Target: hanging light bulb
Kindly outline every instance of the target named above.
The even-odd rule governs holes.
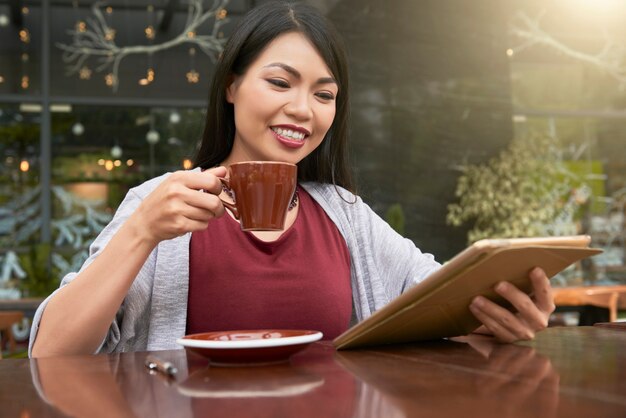
[[[154,129],[151,129],[147,132],[146,136],[146,140],[149,144],[153,145],[159,142],[160,138],[160,136],[159,132]]]
[[[188,72],[187,71],[186,75],[188,83],[193,84],[198,83],[199,81],[199,73],[194,70],[192,70]]]
[[[82,80],[89,80],[91,76],[92,72],[93,71],[86,66],[83,66],[79,71],[79,78]]]
[[[172,111],[174,112],[170,113],[169,118],[170,123],[174,124],[178,124],[180,122],[181,118],[180,114],[176,111]]]
[[[72,133],[77,136],[81,136],[84,132],[84,127],[80,122],[76,122],[72,127]]]
[[[190,71],[186,73],[187,81],[188,83],[193,84],[198,83],[199,79],[199,74],[195,69],[195,57],[196,51],[193,47],[189,49],[190,65]]]
[[[122,148],[118,145],[116,145],[112,147],[110,152],[112,157],[116,159],[118,159],[122,156],[123,152]]]
[[[152,40],[155,38],[156,31],[155,31],[154,27],[150,25],[151,26],[147,26],[144,30],[145,35],[147,39]]]
[[[154,7],[151,3],[147,7],[148,16],[149,22],[148,26],[144,29],[144,32],[147,39],[153,41],[156,35],[156,31],[153,24],[154,18]]]
[[[226,18],[227,14],[227,10],[225,9],[221,9],[217,12],[216,13],[216,19],[218,20],[222,20]]]
[[[169,137],[167,141],[168,145],[177,146],[178,146],[182,145],[182,141],[179,139],[175,137]]]
[[[22,29],[19,31],[19,35],[21,42],[26,43],[30,43],[30,34],[28,30],[26,29]]]
[[[116,82],[116,78],[113,73],[107,73],[109,74],[105,75],[105,82],[107,86],[112,87]]]
[[[109,41],[113,41],[115,38],[116,34],[116,30],[112,28],[106,28],[105,35],[105,39]]]

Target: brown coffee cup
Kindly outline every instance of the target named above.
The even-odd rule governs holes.
[[[266,161],[249,161],[245,162],[230,164],[228,171],[229,178],[220,178],[223,184],[233,192],[234,204],[223,200],[223,204],[233,213],[234,217],[240,221],[241,229],[245,231],[276,231],[283,230],[289,206],[295,192],[297,181],[297,166],[289,163]]]

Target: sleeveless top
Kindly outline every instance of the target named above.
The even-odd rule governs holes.
[[[322,331],[325,339],[333,339],[347,329],[351,318],[352,302],[350,275],[350,255],[345,241],[333,222],[304,189],[298,186],[299,202],[298,213],[293,225],[275,241],[265,242],[248,232],[241,231],[239,223],[227,214],[210,222],[207,229],[193,233],[190,243],[190,270],[186,334],[214,331],[257,329],[307,329]]]

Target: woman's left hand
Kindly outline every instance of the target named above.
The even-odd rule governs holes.
[[[514,306],[517,312],[512,312],[500,306],[481,296],[475,297],[470,306],[470,310],[483,325],[473,332],[493,335],[499,342],[510,343],[521,340],[530,340],[534,338],[535,333],[547,327],[549,317],[555,308],[551,286],[548,277],[541,268],[534,268],[529,275],[532,285],[532,297],[526,294],[510,283],[502,282],[496,285],[495,291]]]

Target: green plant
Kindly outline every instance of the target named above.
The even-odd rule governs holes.
[[[402,235],[404,235],[405,229],[405,217],[402,206],[398,202],[389,207],[386,213],[385,218],[388,224],[397,232]]]
[[[27,276],[19,281],[19,287],[24,297],[43,297],[47,296],[59,286],[58,275],[55,271],[50,262],[51,250],[51,245],[47,244],[38,244],[31,246],[28,252],[20,256],[20,264]]]
[[[589,191],[581,179],[568,170],[562,158],[562,153],[556,139],[546,136],[533,136],[513,140],[505,150],[484,164],[476,165],[466,165],[461,168],[462,173],[457,182],[456,195],[460,200],[448,206],[447,222],[457,227],[468,222],[473,224],[468,233],[469,243],[485,238],[498,238],[551,235],[563,235],[576,232],[575,216],[577,208],[587,200]]]

